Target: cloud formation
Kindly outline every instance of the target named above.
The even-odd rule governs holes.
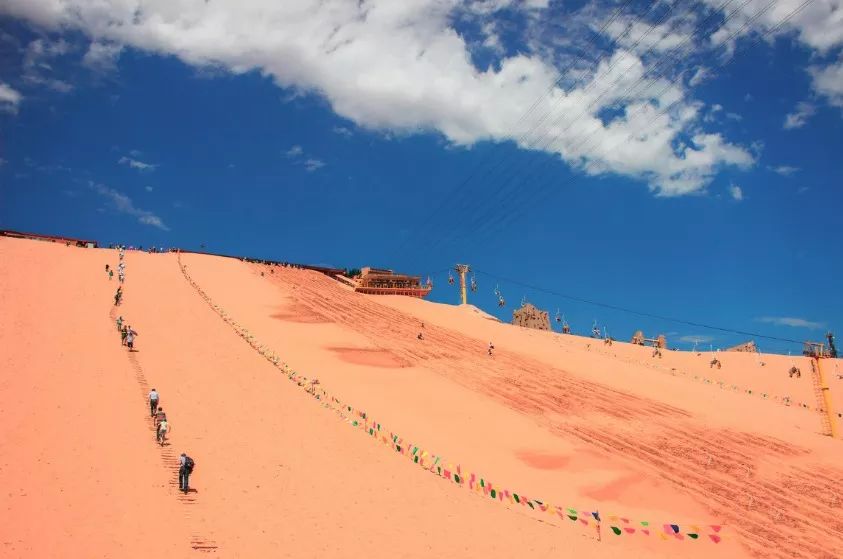
[[[308,172],[312,172],[321,168],[326,165],[323,161],[313,158],[309,158],[304,161],[303,165],[304,165]]]
[[[812,329],[821,329],[825,327],[825,324],[800,318],[788,317],[762,317],[757,319],[760,322],[783,326]]]
[[[504,8],[526,10],[530,14],[547,7],[547,0],[462,2],[455,0],[284,1],[264,0],[237,3],[184,0],[9,0],[0,5],[0,11],[49,28],[79,30],[101,44],[125,45],[153,53],[175,56],[194,67],[224,69],[237,75],[255,70],[271,77],[280,87],[324,96],[338,115],[364,128],[402,134],[436,132],[456,146],[469,146],[479,141],[516,141],[522,148],[555,154],[572,166],[590,175],[614,173],[645,181],[658,195],[675,196],[702,190],[723,166],[749,167],[755,162],[751,152],[700,126],[700,104],[688,98],[684,88],[650,73],[653,67],[644,57],[646,53],[675,47],[688,35],[687,21],[657,27],[651,38],[636,44],[628,41],[644,24],[631,18],[621,19],[612,32],[617,39],[613,52],[594,51],[603,58],[588,66],[574,69],[556,86],[559,68],[544,52],[519,51],[486,68],[477,68],[472,59],[472,46],[455,27],[453,13],[466,10],[488,14]],[[615,109],[617,116],[607,123],[598,116],[605,109]],[[536,109],[522,118],[538,98]]]
[[[333,132],[339,135],[346,137],[350,137],[354,134],[353,133],[349,128],[341,126],[336,126],[333,128]]]
[[[22,80],[27,84],[33,86],[42,86],[60,93],[68,93],[74,89],[73,85],[65,81],[51,76],[53,69],[52,63],[54,59],[65,56],[74,50],[72,45],[63,39],[53,41],[46,38],[39,38],[30,42],[25,49],[22,63],[23,69]]]
[[[289,158],[295,158],[303,154],[303,148],[299,145],[294,145],[284,154]]]
[[[740,186],[733,184],[729,188],[729,192],[733,199],[737,201],[743,201],[743,192]]]
[[[813,80],[814,87],[817,92],[827,98],[832,105],[843,108],[843,55],[838,61],[825,67],[819,66],[813,66],[810,70]],[[840,10],[843,11],[843,6]]]
[[[82,60],[83,64],[93,70],[99,72],[110,72],[116,69],[118,59],[123,49],[123,45],[104,43],[93,41],[90,45]]]
[[[136,217],[139,223],[157,228],[166,231],[170,230],[159,217],[152,212],[145,210],[136,207],[131,199],[126,195],[104,185],[92,182],[88,184],[92,190],[108,200],[112,206],[117,212],[122,213]]]
[[[712,336],[700,335],[687,335],[679,337],[679,341],[681,342],[698,344],[699,343],[708,343],[712,342],[714,338]]]
[[[800,170],[798,167],[791,166],[787,165],[782,165],[780,166],[772,167],[769,169],[780,175],[785,176],[789,176],[794,174]]]
[[[286,157],[293,160],[298,164],[303,165],[308,172],[313,172],[325,166],[325,162],[314,157],[310,156],[305,156],[305,153],[303,149],[300,145],[294,145],[284,153]]]
[[[118,161],[118,163],[126,165],[130,167],[138,170],[142,172],[150,172],[155,170],[159,165],[147,163],[130,157],[122,156]]]
[[[786,115],[783,127],[785,129],[795,129],[803,127],[807,123],[808,119],[816,113],[816,109],[814,105],[808,102],[803,101],[798,103],[794,111]]]
[[[18,108],[20,103],[23,98],[22,94],[7,84],[0,82],[0,111],[15,114],[18,112]]]

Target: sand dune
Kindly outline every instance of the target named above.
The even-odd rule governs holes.
[[[131,557],[149,554],[144,542],[155,540],[160,556],[181,558],[208,551],[224,557],[328,557],[515,556],[742,557],[746,556],[831,557],[843,555],[843,529],[839,521],[840,442],[820,436],[817,413],[716,386],[717,380],[812,402],[808,363],[801,362],[802,379],[788,379],[789,358],[772,356],[721,355],[722,370],[707,370],[707,355],[667,352],[657,362],[642,348],[618,343],[608,348],[587,339],[527,331],[492,321],[473,310],[402,298],[361,296],[318,273],[257,265],[194,254],[181,255],[191,277],[211,299],[289,363],[403,435],[497,483],[550,502],[654,523],[723,525],[721,544],[606,532],[598,542],[594,528],[488,499],[424,471],[351,427],[296,386],[232,331],[184,278],[174,254],[127,253],[127,282],[120,312],[140,334],[135,355],[124,352],[109,315],[114,285],[103,273],[104,263],[117,264],[116,252],[5,239],[0,241],[3,362],[2,398],[20,407],[4,406],[0,432],[2,499],[4,557],[54,556],[57,549],[73,550],[69,556]],[[152,384],[159,390],[173,425],[170,446],[155,446],[142,396]],[[174,457],[184,449],[196,459],[195,492],[183,497],[176,493]],[[485,351],[490,339],[497,349],[492,358]],[[416,339],[424,321],[425,340]]]

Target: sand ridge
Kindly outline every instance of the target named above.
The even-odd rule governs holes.
[[[744,556],[831,557],[841,555],[843,532],[838,524],[839,442],[819,437],[815,414],[707,386],[648,367],[646,356],[621,343],[602,353],[580,338],[534,335],[456,308],[405,299],[364,297],[313,271],[282,269],[260,276],[266,268],[229,259],[183,254],[184,263],[203,290],[295,369],[313,375],[383,423],[496,480],[506,481],[530,496],[627,514],[632,519],[724,522],[722,543],[663,541],[637,534],[605,534],[599,543],[590,527],[531,518],[518,506],[497,502],[408,465],[406,456],[376,445],[317,404],[239,337],[185,281],[174,254],[128,253],[126,298],[121,311],[141,334],[134,359],[146,379],[158,388],[173,420],[172,449],[188,451],[198,462],[191,505],[180,504],[169,485],[175,473],[151,438],[142,387],[108,316],[114,284],[102,275],[102,264],[116,261],[116,252],[2,239],[0,298],[10,317],[0,330],[6,368],[23,374],[2,376],[2,397],[33,403],[24,428],[19,414],[6,414],[0,428],[4,487],[25,488],[37,479],[62,479],[33,494],[3,496],[0,506],[17,519],[29,503],[54,525],[73,527],[43,535],[23,519],[10,523],[17,539],[2,538],[10,557],[52,556],[51,549],[79,549],[81,556],[134,556],[146,551],[141,543],[155,536],[167,557],[195,557],[199,541],[212,541],[219,556],[427,556],[438,553],[464,557],[529,555],[548,557],[564,552],[585,556],[675,557]],[[385,351],[401,361],[402,366],[349,361],[332,348]],[[93,413],[113,423],[80,440],[64,419]],[[759,377],[761,366],[729,355],[721,378],[734,383],[736,370]],[[670,354],[660,364],[696,373],[695,355]],[[769,377],[770,394],[809,385]],[[26,455],[56,456],[49,465],[20,469]],[[490,338],[500,350],[490,360],[484,350]],[[766,370],[778,370],[776,356],[764,356]],[[86,400],[66,397],[77,387],[85,391]],[[415,338],[422,320],[425,324],[425,344]],[[84,528],[107,523],[107,535]],[[71,330],[51,327],[72,317]],[[67,368],[73,376],[51,378]],[[52,430],[57,438],[34,436]],[[91,457],[107,456],[108,466]],[[104,480],[108,493],[96,490]]]

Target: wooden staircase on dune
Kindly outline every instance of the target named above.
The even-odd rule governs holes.
[[[829,388],[822,373],[820,358],[811,358],[811,365],[812,373],[811,375],[812,383],[818,410],[822,418],[822,424],[823,434],[836,439],[836,422],[834,416]]]

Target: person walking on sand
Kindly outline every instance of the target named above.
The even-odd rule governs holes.
[[[132,326],[128,326],[127,331],[126,340],[126,344],[130,352],[134,351],[133,346],[134,338],[139,334],[130,327]]]
[[[492,342],[490,340],[488,350],[488,355],[491,356],[493,355],[493,351],[495,348]]]
[[[122,332],[123,319],[122,316],[118,316],[117,320],[116,318],[116,323],[118,331]]]
[[[110,271],[110,267],[108,263],[107,265],[106,263],[105,268],[106,273],[108,273]]]
[[[116,291],[114,299],[115,299],[115,306],[120,304],[122,297],[122,287],[118,287],[117,291]]]
[[[108,273],[109,281],[111,281],[113,277],[113,270],[109,270]]]
[[[181,453],[179,460],[179,490],[187,494],[189,490],[189,477],[192,473],[195,466],[194,460],[185,453]]]
[[[155,388],[152,388],[148,396],[148,401],[150,408],[150,416],[154,417],[158,409],[159,401],[159,395]]]
[[[125,345],[126,343],[126,339],[128,335],[128,327],[124,325],[121,330],[121,345]]]
[[[167,433],[170,431],[170,426],[166,418],[165,418],[158,423],[156,434],[156,439],[158,443],[162,446],[164,446]]]
[[[166,414],[163,409],[160,405],[154,415],[154,426],[157,432],[159,422],[167,419]]]

